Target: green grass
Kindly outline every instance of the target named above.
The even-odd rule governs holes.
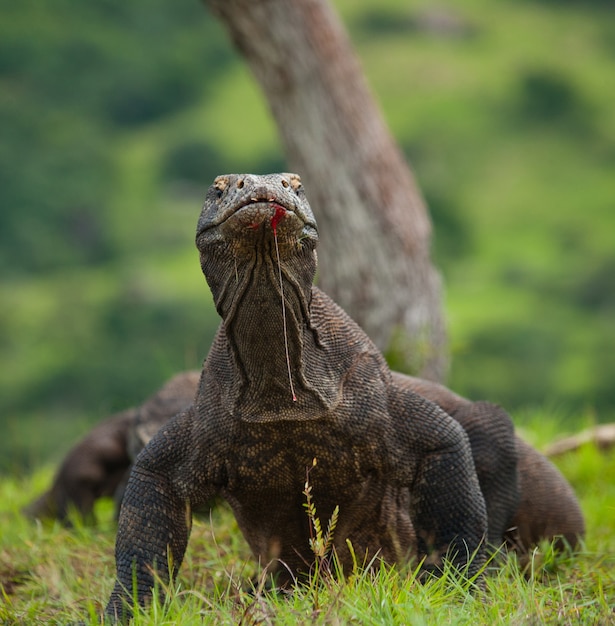
[[[257,582],[255,588],[249,581],[258,579],[259,572],[228,508],[215,509],[210,519],[195,522],[186,558],[163,607],[156,603],[135,618],[135,625],[166,624],[589,624],[612,624],[615,617],[615,468],[615,452],[600,452],[590,445],[557,461],[579,496],[587,521],[587,539],[579,553],[555,555],[548,545],[539,546],[524,571],[513,556],[490,565],[484,592],[473,593],[449,575],[423,584],[417,582],[411,566],[394,569],[383,568],[374,575],[358,571],[341,581],[323,574],[286,596],[267,594]],[[102,501],[96,509],[100,524],[93,528],[78,524],[71,530],[53,525],[32,524],[21,516],[19,508],[44,489],[52,477],[52,468],[46,468],[25,479],[6,478],[0,484],[0,624],[50,624],[84,620],[86,624],[97,624],[114,581],[113,545],[115,528],[111,502]],[[559,424],[548,412],[524,415],[524,435],[539,446],[549,441]]]

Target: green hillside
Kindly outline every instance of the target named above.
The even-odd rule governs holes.
[[[258,90],[217,23],[196,0],[80,3],[0,0],[0,302],[0,424],[6,434],[0,441],[0,470],[21,468],[58,457],[88,424],[141,399],[175,371],[200,365],[218,323],[192,241],[204,190],[215,175],[227,171],[273,171],[285,167],[276,134]],[[336,0],[386,118],[413,166],[435,222],[434,255],[445,277],[453,361],[448,383],[460,393],[501,402],[522,420],[545,404],[562,416],[562,428],[570,431],[590,420],[615,420],[615,55],[615,12],[608,2],[526,2],[473,0],[433,3],[403,0]]]

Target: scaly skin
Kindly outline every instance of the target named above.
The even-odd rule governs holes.
[[[153,592],[152,566],[164,582],[170,579],[183,559],[190,530],[191,511],[218,495],[228,501],[256,558],[277,575],[277,584],[285,585],[308,570],[313,559],[309,544],[309,522],[303,505],[306,470],[318,459],[310,474],[313,498],[320,519],[328,519],[337,505],[340,512],[333,542],[343,568],[353,567],[347,539],[360,561],[377,557],[392,563],[410,558],[425,559],[425,568],[439,570],[445,558],[474,576],[485,562],[487,523],[485,504],[474,466],[468,437],[459,423],[434,404],[395,381],[381,354],[358,326],[322,292],[312,286],[316,265],[317,226],[297,175],[277,174],[268,176],[232,175],[218,177],[209,191],[197,227],[197,241],[202,267],[223,321],[204,364],[195,404],[165,424],[138,457],[128,483],[120,515],[116,548],[117,580],[106,611],[113,619],[129,615],[134,568],[139,603],[145,603]],[[278,234],[280,268],[276,257],[273,224]],[[296,399],[292,398],[289,368]],[[281,269],[283,292],[278,282]]]
[[[42,520],[49,519],[57,519],[65,525],[70,525],[72,513],[78,516],[86,523],[94,522],[94,503],[99,497],[114,496],[125,479],[132,462],[128,452],[127,438],[131,427],[131,423],[136,417],[137,409],[129,409],[112,416],[96,426],[67,453],[59,467],[50,489],[24,508],[23,513],[29,517]]]
[[[540,541],[558,539],[558,545],[568,544],[574,547],[584,535],[584,520],[577,499],[567,482],[551,462],[512,432],[512,423],[503,409],[487,402],[472,402],[436,383],[393,372],[394,383],[404,386],[435,403],[462,425],[469,438],[478,479],[487,506],[489,543],[495,546],[505,543],[523,557]],[[73,509],[87,520],[93,517],[93,504],[98,497],[113,496],[120,505],[129,468],[140,451],[164,424],[178,412],[192,403],[198,387],[200,372],[186,371],[175,376],[140,406],[112,416],[97,426],[69,451],[58,470],[52,488],[23,510],[25,514],[37,518],[56,518],[68,524],[68,510]],[[516,468],[516,475],[511,473],[511,462]]]
[[[490,544],[497,546],[503,543],[516,551],[525,561],[530,550],[542,540],[553,541],[558,549],[567,546],[576,547],[585,534],[585,523],[581,509],[572,489],[560,472],[549,460],[513,432],[511,419],[502,408],[488,402],[473,402],[436,383],[394,373],[396,383],[412,390],[436,404],[460,423],[468,435],[479,481],[487,507]]]
[[[174,415],[193,403],[199,377],[197,372],[183,372],[169,380],[164,386],[138,406],[113,415],[96,426],[66,454],[54,478],[51,488],[22,510],[27,516],[38,519],[56,519],[70,525],[70,513],[74,512],[85,521],[94,521],[94,503],[99,497],[114,496],[119,507],[130,469],[137,455],[158,429]]]

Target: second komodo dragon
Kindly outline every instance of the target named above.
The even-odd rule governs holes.
[[[111,416],[94,427],[65,455],[55,475],[52,486],[23,510],[27,516],[37,519],[56,519],[68,525],[72,523],[71,514],[76,514],[84,521],[94,521],[94,505],[99,498],[107,496],[113,497],[119,507],[130,470],[137,455],[164,423],[192,403],[201,373],[194,371],[187,371],[173,377],[160,389],[139,406],[130,408]]]
[[[209,190],[196,232],[202,267],[222,322],[203,368],[194,403],[162,427],[136,459],[124,494],[116,545],[117,580],[106,611],[113,618],[129,616],[133,589],[141,605],[151,597],[156,571],[163,581],[171,579],[182,561],[189,536],[191,512],[218,496],[228,501],[256,558],[285,586],[308,570],[313,559],[304,492],[307,469],[318,516],[326,520],[340,507],[333,543],[342,568],[351,569],[355,554],[360,563],[377,557],[391,563],[411,558],[422,560],[424,569],[438,573],[446,560],[472,577],[486,561],[486,542],[499,544],[516,516],[524,525],[536,522],[532,515],[517,516],[528,497],[518,489],[541,489],[524,481],[517,459],[529,453],[515,438],[507,413],[485,403],[470,403],[439,386],[432,387],[433,399],[443,405],[451,401],[450,414],[428,399],[430,383],[420,396],[412,387],[422,382],[392,373],[366,334],[330,299],[312,284],[316,268],[317,226],[298,176],[292,174],[219,176]],[[576,524],[566,530],[570,538],[583,533],[583,522],[574,497],[564,481],[563,504],[572,507]]]

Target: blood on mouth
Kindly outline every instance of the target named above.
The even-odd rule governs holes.
[[[271,204],[275,210],[274,214],[271,218],[270,222],[274,233],[274,236],[277,237],[277,226],[280,222],[286,215],[286,209],[279,204],[272,202]]]

